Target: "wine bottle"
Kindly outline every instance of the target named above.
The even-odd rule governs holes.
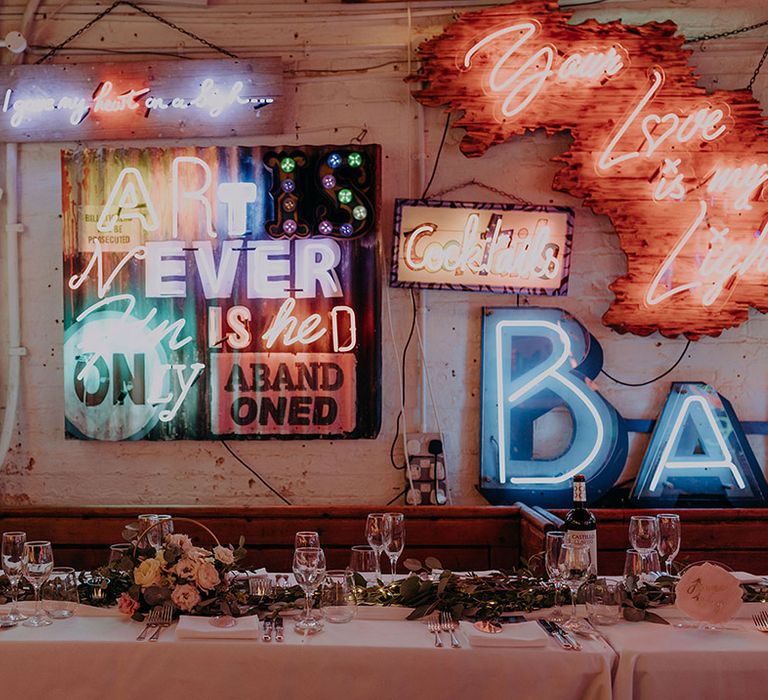
[[[593,574],[597,574],[597,540],[596,519],[593,513],[587,508],[585,475],[578,474],[573,479],[573,508],[567,513],[564,523],[563,528],[566,533],[565,538],[565,543],[580,544],[587,544],[591,550]]]

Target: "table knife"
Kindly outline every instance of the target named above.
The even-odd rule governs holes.
[[[562,635],[564,639],[569,642],[574,650],[580,651],[582,647],[575,637],[570,631],[566,630],[557,623],[551,623],[556,630]]]
[[[273,624],[273,620],[268,618],[264,620],[263,627],[263,633],[262,638],[264,642],[272,642]]]
[[[569,650],[573,649],[572,645],[562,636],[562,634],[553,627],[551,621],[540,619],[537,621],[547,634],[554,638],[560,645],[564,649]]]
[[[283,620],[281,616],[277,615],[274,620],[275,638],[276,642],[281,643],[284,641],[284,637],[283,630],[284,632]]]

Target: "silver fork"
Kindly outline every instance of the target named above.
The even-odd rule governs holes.
[[[753,615],[753,621],[758,631],[765,633],[768,633],[768,612],[764,611],[761,611]]]
[[[155,627],[159,619],[160,611],[159,607],[154,607],[149,613],[145,621],[145,626],[141,633],[136,637],[136,641],[142,641],[145,637],[150,628]]]
[[[160,610],[160,614],[157,623],[155,632],[150,636],[148,641],[153,642],[158,641],[161,631],[165,628],[169,627],[172,622],[173,606],[168,603],[164,603]]]
[[[436,615],[431,616],[427,622],[429,631],[435,635],[435,647],[444,647],[443,643],[439,633],[440,631],[440,625]]]
[[[440,612],[440,625],[443,632],[449,632],[451,640],[451,644],[452,648],[458,648],[462,647],[454,632],[456,628],[456,622],[450,613],[446,612]]]

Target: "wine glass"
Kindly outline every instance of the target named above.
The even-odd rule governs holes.
[[[629,533],[629,538],[633,548],[639,552],[641,557],[645,558],[657,548],[659,536],[658,523],[654,516],[632,516],[630,520]]]
[[[311,612],[312,598],[315,591],[325,577],[326,569],[326,563],[323,550],[317,547],[300,547],[295,550],[292,569],[298,584],[303,589],[305,596],[305,606],[304,615],[295,624],[295,629],[299,632],[310,634],[320,631],[324,624],[319,620],[314,619]]]
[[[376,554],[376,573],[381,575],[380,562],[380,558],[384,548],[383,535],[384,517],[384,513],[372,513],[367,516],[366,527],[366,536],[369,546],[373,549]]]
[[[2,536],[2,546],[1,550],[2,564],[2,569],[8,578],[11,586],[12,607],[8,613],[0,617],[0,621],[7,623],[13,623],[26,620],[27,616],[18,611],[18,585],[22,572],[22,566],[26,533],[18,532],[4,532]]]
[[[363,577],[367,582],[374,582],[380,573],[378,565],[379,559],[377,552],[372,547],[365,545],[360,545],[351,547],[350,565],[350,569],[353,573],[357,573]]]
[[[673,575],[673,561],[679,552],[681,545],[681,524],[679,515],[675,514],[658,514],[656,518],[658,525],[658,551],[665,564],[666,572],[669,576]]]
[[[400,513],[386,513],[384,516],[383,539],[385,551],[390,560],[391,567],[392,581],[394,581],[396,573],[396,564],[404,548],[405,542],[405,528],[404,515]]]
[[[146,549],[151,548],[158,549],[161,539],[161,527],[156,526],[160,522],[158,514],[140,514],[137,519],[138,521],[138,535],[141,536],[138,543],[139,549]]]
[[[300,531],[295,534],[295,548],[320,548],[320,538],[318,532],[314,531]]]
[[[551,621],[560,623],[566,621],[560,604],[559,591],[563,584],[559,564],[560,552],[564,543],[565,533],[561,531],[551,531],[546,533],[545,542],[545,564],[546,570],[554,586],[554,608],[549,617]]]
[[[649,554],[645,555],[635,549],[626,549],[624,569],[624,578],[626,582],[629,577],[633,577],[638,583],[650,582],[655,579],[654,572],[660,569],[658,554],[654,551]]]
[[[41,598],[41,587],[49,577],[54,566],[52,547],[50,541],[31,541],[25,543],[22,568],[23,574],[33,587],[35,599],[35,608],[32,616],[23,622],[24,626],[37,627],[53,624],[50,618],[43,609]]]
[[[561,579],[569,589],[571,593],[571,616],[563,625],[568,629],[581,632],[584,628],[576,614],[576,601],[577,593],[580,587],[594,571],[591,549],[587,544],[562,543],[558,564]]]

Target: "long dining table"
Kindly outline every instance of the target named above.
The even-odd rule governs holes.
[[[614,625],[597,628],[599,635],[581,641],[582,651],[567,651],[549,637],[542,646],[507,648],[472,647],[467,621],[456,632],[462,648],[436,648],[424,622],[404,620],[402,610],[360,609],[356,618],[347,624],[327,624],[321,633],[307,637],[294,631],[291,619],[286,617],[285,642],[264,642],[260,635],[254,639],[176,639],[175,624],[162,632],[157,643],[135,640],[142,626],[114,610],[79,606],[75,616],[43,628],[14,627],[0,632],[0,697],[22,697],[132,700],[158,696],[166,700],[205,698],[305,698],[336,700],[482,698],[508,697],[555,700],[706,700],[763,697],[768,686],[768,636],[757,631],[751,621],[752,612],[767,606],[744,604],[737,618],[718,631],[675,627],[681,616],[672,608],[657,610],[673,624],[621,621]],[[547,614],[545,610],[526,616],[531,620]]]

